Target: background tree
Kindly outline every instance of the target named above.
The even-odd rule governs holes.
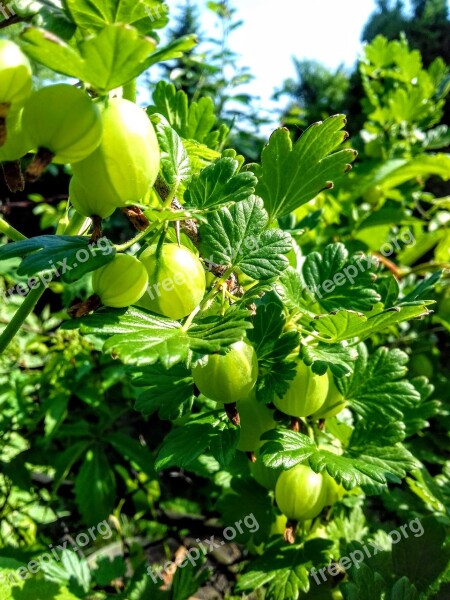
[[[264,142],[255,133],[267,119],[261,116],[261,111],[257,104],[258,98],[247,92],[246,87],[253,79],[248,67],[242,66],[239,55],[230,48],[230,35],[243,24],[236,17],[236,9],[229,0],[207,3],[207,10],[215,16],[219,36],[206,35],[203,29],[199,6],[187,0],[181,7],[175,25],[168,31],[168,41],[172,42],[184,35],[195,34],[198,40],[197,46],[179,58],[169,62],[162,67],[166,79],[170,80],[179,90],[183,90],[192,102],[206,96],[213,99],[219,120],[226,124],[230,129],[230,135],[227,143],[252,160],[257,160]]]
[[[398,0],[394,3],[390,0],[377,0],[377,9],[370,17],[362,33],[362,40],[370,42],[378,35],[383,35],[389,40],[398,38],[400,31],[404,33],[411,47],[420,50],[425,67],[429,65],[439,55],[448,63],[450,55],[450,25],[448,7],[446,0],[412,0],[412,14],[406,14],[404,2]]]
[[[283,124],[305,127],[312,123],[323,119],[334,114],[345,112],[349,87],[349,77],[344,67],[340,66],[334,71],[327,68],[319,62],[314,60],[303,60],[293,59],[296,72],[296,79],[289,79],[284,82],[283,87],[273,96],[278,100],[286,95],[291,101],[283,116]]]

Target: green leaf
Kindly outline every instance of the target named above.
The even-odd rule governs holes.
[[[197,564],[194,565],[190,564],[181,568],[177,569],[172,582],[171,591],[171,597],[177,600],[188,600],[193,597],[195,594],[210,577],[210,570],[202,568],[205,559],[202,557]]]
[[[442,276],[443,271],[437,271],[430,276],[424,279],[406,296],[401,300],[402,304],[424,299],[425,296],[430,294]]]
[[[101,448],[96,446],[88,451],[76,478],[75,487],[75,494],[77,505],[85,523],[89,525],[93,525],[98,523],[107,518],[113,509],[116,496],[116,484],[113,472],[104,452]]]
[[[277,430],[272,430],[263,434],[261,440],[268,440],[259,451],[265,465],[270,468],[277,469],[281,467],[286,470],[291,468],[297,464],[306,461],[316,450],[316,444],[306,436],[292,431],[279,429]]]
[[[435,150],[445,148],[450,145],[450,128],[446,125],[442,124],[426,132],[425,135],[424,148],[428,150]]]
[[[67,13],[62,7],[60,1],[56,4],[48,0],[14,0],[14,2],[8,3],[11,8],[12,5],[17,15],[27,22],[47,30],[67,40],[71,39],[75,33],[76,27],[75,23],[71,20]]]
[[[193,381],[191,373],[184,365],[176,365],[170,369],[162,370],[157,364],[134,372],[136,377],[132,381],[133,385],[147,388],[137,397],[135,408],[146,416],[150,415],[157,411],[160,419],[167,420],[175,420],[190,412],[194,400],[193,389]]]
[[[82,58],[77,50],[55,35],[50,33],[44,29],[36,27],[29,27],[21,33],[19,41],[23,50],[29,57],[38,62],[59,73],[78,79],[83,79],[85,66]]]
[[[399,543],[393,545],[392,554],[394,573],[399,577],[406,576],[416,587],[422,593],[426,592],[449,564],[450,556],[450,550],[445,546],[446,538],[445,527],[433,517],[423,517],[415,522],[417,534],[411,534],[406,538],[402,538]],[[428,560],[422,560],[425,555]]]
[[[368,420],[359,420],[352,433],[348,444],[350,449],[353,450],[376,444],[390,446],[397,444],[405,439],[405,427],[403,423],[399,421],[384,423],[379,423]]]
[[[389,600],[419,600],[419,595],[416,587],[409,581],[407,577],[403,576],[396,582],[392,588],[390,598]]]
[[[104,93],[122,86],[140,75],[146,68],[146,59],[155,51],[155,44],[153,40],[140,37],[137,31],[131,27],[119,25],[110,25],[101,30],[96,36],[85,40],[81,45],[80,49],[84,62],[84,76],[82,80],[90,84],[97,92]]]
[[[282,305],[273,303],[266,304],[258,306],[255,317],[253,319],[253,329],[249,331],[248,336],[253,345],[258,356],[259,374],[257,385],[257,398],[266,403],[273,401],[276,395],[283,396],[289,387],[289,382],[296,376],[296,363],[285,359],[296,349],[299,343],[299,334],[295,331],[284,332],[286,321]]]
[[[182,57],[185,52],[189,52],[196,45],[197,41],[196,35],[190,34],[181,37],[169,43],[165,46],[161,47],[147,59],[145,68],[147,69],[153,65],[162,62]]]
[[[301,544],[287,546],[283,541],[279,540],[267,544],[263,555],[252,560],[246,572],[239,577],[236,589],[238,593],[248,591],[253,592],[263,586],[267,586],[266,597],[279,600],[300,598],[303,593],[307,594],[310,587],[309,575],[312,568],[317,568],[327,563],[331,559],[330,549],[333,543],[329,540],[319,539],[313,539]]]
[[[287,430],[272,430],[262,435],[262,440],[269,440],[262,447],[260,451],[264,464],[271,468],[279,468],[288,469],[307,460],[312,469],[316,472],[320,472],[324,470],[339,483],[348,489],[363,485],[384,484],[391,482],[399,483],[416,464],[411,454],[401,446],[381,447],[375,445],[365,447],[363,451],[352,450],[348,455],[337,455],[326,450],[319,450],[311,439],[305,435]]]
[[[179,189],[182,196],[184,189],[191,177],[191,167],[189,157],[181,139],[176,132],[162,115],[155,115],[156,124],[155,129],[161,153],[161,174],[173,197],[177,195]]]
[[[153,458],[151,453],[147,447],[141,444],[126,433],[108,433],[108,441],[121,456],[126,458],[136,464],[142,472],[146,473],[151,478],[155,476],[155,472],[153,466]]]
[[[104,350],[112,354],[126,364],[142,366],[151,365],[159,361],[167,369],[179,363],[190,360],[192,352],[207,354],[222,352],[233,343],[242,339],[250,325],[246,320],[248,315],[247,311],[229,310],[225,316],[213,316],[196,320],[186,331],[180,323],[131,306],[130,309],[101,309],[94,314],[71,323],[65,323],[65,328],[75,328],[79,326],[83,334],[95,334],[103,338],[108,338],[104,345]]]
[[[215,108],[213,100],[205,97],[196,102],[189,103],[187,94],[181,90],[177,90],[173,84],[161,81],[157,85],[153,94],[154,105],[148,107],[148,114],[161,113],[179,135],[186,140],[193,140],[216,150],[224,140],[227,135],[228,130],[222,127],[215,129],[217,121]]]
[[[172,466],[187,467],[210,448],[213,455],[220,464],[225,465],[230,463],[234,455],[239,438],[239,428],[233,425],[223,411],[216,411],[206,414],[193,416],[180,427],[173,429],[166,437],[156,459],[155,468],[159,471]]]
[[[410,382],[404,379],[407,369],[408,356],[400,350],[395,348],[391,350],[385,347],[379,347],[371,357],[368,353],[367,348],[364,344],[358,344],[358,358],[354,366],[354,371],[352,375],[339,381],[337,385],[354,411],[369,422],[381,423],[392,422],[403,420],[404,410],[416,408],[421,401],[421,395]]]
[[[267,229],[268,218],[260,199],[253,197],[247,201],[239,202],[228,208],[223,208],[209,215],[207,224],[200,227],[200,248],[203,256],[208,257],[211,262],[231,268],[239,267],[245,274],[257,280],[271,278],[278,275],[288,267],[288,260],[285,255],[292,249],[292,243],[290,235],[277,229]]]
[[[446,181],[450,179],[450,155],[438,153],[440,154],[425,154],[416,156],[413,160],[406,161],[402,164],[392,165],[394,167],[390,173],[385,170],[385,175],[376,181],[373,181],[373,185],[382,185],[383,188],[388,189],[397,187],[408,181],[420,179],[427,179],[432,176],[436,176],[441,178]],[[385,167],[387,170],[388,163]]]
[[[403,417],[402,419],[405,426],[406,433],[406,437],[409,437],[428,427],[429,425],[428,419],[439,413],[440,403],[437,399],[430,400],[430,397],[434,390],[434,388],[425,377],[416,377],[410,381],[411,385],[416,389],[420,396],[420,403],[414,403],[414,405],[406,405],[402,407]]]
[[[287,215],[314,198],[322,191],[333,187],[333,181],[349,170],[349,164],[356,158],[356,151],[349,149],[333,152],[347,139],[348,134],[342,130],[346,123],[344,115],[336,115],[313,125],[306,130],[293,147],[288,130],[279,128],[272,135],[262,154],[262,174],[257,189],[257,194],[261,196],[271,221],[279,216]]]
[[[342,589],[345,600],[361,600],[362,597],[365,600],[379,600],[384,597],[383,594],[386,585],[382,576],[365,563],[359,565],[359,569],[352,568],[351,573],[352,581],[343,584]],[[354,551],[360,548],[355,547]]]
[[[367,316],[359,313],[347,310],[323,316],[319,315],[311,324],[314,330],[328,343],[336,343],[353,338],[365,339],[375,333],[383,331],[392,326],[402,322],[426,316],[430,314],[427,306],[434,303],[431,301],[424,301],[383,310],[382,304],[375,306]]]
[[[141,33],[147,33],[153,30],[162,28],[168,23],[168,6],[159,0],[142,0],[138,2],[130,0],[63,0],[72,18],[80,28],[95,31],[104,28],[107,24],[124,23],[136,26]]]
[[[222,158],[213,164],[205,168],[199,175],[194,177],[186,193],[185,198],[186,208],[206,209],[217,208],[222,205],[241,201],[248,200],[254,192],[257,181],[256,177],[250,172],[243,172],[239,173],[239,165],[238,161],[231,158]]]
[[[7,260],[13,257],[25,257],[17,271],[18,275],[30,276],[43,271],[50,271],[51,279],[61,276],[64,281],[71,282],[80,278],[86,273],[97,269],[113,259],[115,252],[114,246],[106,238],[102,238],[100,244],[94,245],[89,244],[89,237],[45,235],[18,242],[11,243],[0,248],[0,260]]]
[[[91,574],[86,560],[83,556],[81,559],[75,551],[65,549],[61,554],[61,563],[53,562],[42,564],[42,569],[45,574],[45,578],[50,581],[65,585],[79,595],[84,595],[89,591],[91,580]]]
[[[155,44],[153,40],[140,37],[136,29],[125,25],[117,24],[107,26],[97,34],[81,42],[79,46],[79,52],[55,36],[51,36],[47,31],[36,28],[27,28],[22,35],[22,46],[24,50],[31,58],[55,71],[81,80],[89,84],[99,93],[103,94],[127,83],[142,73],[147,67],[148,57],[154,52]]]
[[[113,580],[123,578],[126,573],[126,564],[124,558],[121,556],[116,556],[112,559],[108,556],[100,556],[96,561],[96,569],[93,574],[96,583],[102,587],[108,587]]]
[[[348,252],[342,243],[326,245],[322,255],[317,252],[309,253],[302,267],[302,272],[305,285],[312,298],[312,302],[317,302],[328,312],[336,310],[352,310],[365,312],[370,310],[381,298],[375,288],[373,274],[375,267],[374,261],[368,257],[364,257],[348,259]]]
[[[338,378],[343,377],[351,373],[354,367],[354,363],[358,356],[356,349],[342,344],[326,344],[320,343],[316,345],[303,345],[301,349],[301,356],[306,364],[312,368],[313,372],[322,375],[329,369]]]
[[[253,516],[253,520],[258,525],[255,532],[255,527],[246,528],[245,525],[240,532],[236,532],[236,536],[233,540],[237,543],[246,543],[251,540],[257,545],[266,541],[270,534],[271,525],[273,518],[273,501],[269,494],[263,492],[262,488],[256,485],[253,479],[243,479],[239,477],[233,477],[231,480],[231,485],[229,490],[218,499],[217,507],[221,514],[224,524],[231,526],[235,525],[237,521],[249,515]]]

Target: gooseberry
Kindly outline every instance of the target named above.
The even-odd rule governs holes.
[[[155,131],[146,113],[135,104],[127,100],[115,98],[108,101],[102,112],[103,134],[101,142],[97,149],[85,159],[73,165],[73,174],[86,191],[88,200],[94,197],[100,202],[121,207],[139,203],[153,186],[159,171],[160,161],[160,153]]]
[[[14,110],[21,107],[31,93],[32,85],[32,71],[28,59],[14,42],[4,39],[0,39],[0,146],[6,142],[8,125],[5,122],[6,117],[11,109]]]
[[[94,193],[92,193],[91,189],[86,189],[75,175],[71,180],[69,186],[69,198],[71,203],[77,212],[86,217],[97,216],[103,219],[105,219],[113,214],[117,207],[115,204],[111,204],[105,201],[105,199]]]
[[[151,246],[140,255],[140,259],[147,270],[149,278],[149,283],[147,292],[139,302],[139,306],[172,319],[178,320],[190,314],[201,301],[205,293],[206,287],[205,271],[201,262],[188,248],[174,244],[164,244],[158,249],[157,245]]]
[[[6,124],[8,132],[8,137],[5,144],[0,147],[0,162],[12,162],[18,160],[27,154],[32,148],[32,143],[26,131],[22,125],[22,110],[17,111],[11,111],[6,118]]]
[[[324,403],[318,412],[313,414],[313,419],[324,419],[333,417],[340,413],[346,406],[347,402],[337,388],[333,375],[329,374],[329,389]]]
[[[254,453],[256,458],[255,462],[250,462],[249,465],[250,471],[253,477],[257,483],[268,490],[274,490],[279,476],[283,470],[280,468],[272,468],[266,467],[259,455],[258,450]]]
[[[120,308],[127,307],[135,303],[144,294],[148,281],[148,276],[145,268],[139,260],[133,256],[122,254],[118,254],[109,263],[92,273],[92,284],[94,292],[100,299],[103,305],[115,308]]]
[[[56,163],[74,163],[82,160],[94,151],[100,143],[102,135],[102,123],[99,109],[92,101],[87,94],[79,89],[67,84],[57,84],[42,88],[32,94],[25,104],[23,111],[23,126],[27,131],[34,147],[39,149],[35,159],[27,169],[28,180],[35,180],[47,165],[52,161]]]
[[[322,475],[313,471],[309,466],[303,464],[299,464],[292,468],[283,472],[278,479],[275,490],[275,496],[278,506],[282,512],[289,520],[298,521],[302,521],[313,519],[318,516],[326,505],[327,495],[327,489]]]
[[[213,354],[208,356],[205,363],[200,363],[192,369],[194,382],[201,393],[213,400],[226,404],[232,404],[247,398],[255,385],[258,374],[258,362],[255,350],[249,343],[241,341],[232,344],[226,355]]]
[[[236,449],[246,452],[250,452],[256,450],[261,444],[260,436],[267,431],[276,427],[276,423],[273,418],[273,412],[264,404],[257,401],[254,389],[246,399],[239,402],[240,432],[240,438]]]
[[[328,393],[329,385],[328,375],[316,375],[303,361],[299,361],[297,367],[295,378],[290,384],[289,389],[282,398],[276,396],[274,403],[277,408],[284,413],[290,416],[299,418],[309,416],[318,411],[324,403]]]

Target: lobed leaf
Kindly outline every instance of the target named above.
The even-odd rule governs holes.
[[[324,190],[332,187],[334,181],[350,169],[350,164],[356,157],[356,151],[349,149],[334,152],[347,139],[348,134],[342,130],[346,123],[346,118],[342,115],[336,115],[309,127],[293,147],[288,129],[278,129],[272,135],[261,156],[262,172],[256,192],[263,200],[271,221],[280,216],[287,215],[311,200]]]

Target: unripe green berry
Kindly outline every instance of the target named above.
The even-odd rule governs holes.
[[[132,256],[123,254],[118,254],[108,264],[93,272],[92,277],[92,284],[95,294],[98,295],[103,305],[115,308],[122,308],[127,307],[135,303],[143,294],[147,286],[148,280],[147,272],[141,262],[136,258]]]
[[[327,375],[316,375],[304,362],[300,360],[297,366],[296,375],[285,395],[282,398],[276,397],[274,401],[275,406],[284,413],[290,416],[299,418],[309,416],[318,411],[324,403],[328,393],[329,385],[329,380]]]
[[[248,397],[256,382],[258,375],[258,362],[255,350],[248,342],[240,341],[233,344],[225,355],[213,354],[208,356],[204,364],[200,363],[192,369],[194,382],[201,393],[213,400],[226,404],[230,404],[244,400]]]
[[[69,199],[74,208],[83,216],[88,217],[97,216],[103,219],[105,219],[112,215],[117,208],[116,204],[111,204],[105,201],[105,199],[98,195],[92,192],[92,187],[90,187],[88,191],[80,182],[77,177],[73,176],[71,179],[69,186]]]
[[[141,203],[154,184],[159,171],[160,161],[160,153],[155,131],[146,113],[135,104],[127,100],[114,98],[108,101],[102,112],[103,132],[102,141],[96,150],[84,160],[73,165],[74,176],[87,192],[87,202],[92,203],[91,198],[96,197],[99,202],[120,207]]]
[[[147,292],[139,302],[139,306],[177,321],[190,314],[203,299],[206,287],[205,271],[201,262],[191,251],[184,247],[176,244],[163,244],[159,250],[159,254],[157,257],[157,245],[151,246],[140,255],[140,259],[146,268],[149,276],[149,284]]]
[[[32,144],[26,131],[22,126],[22,111],[11,111],[6,118],[6,124],[8,135],[5,144],[0,147],[0,162],[10,162],[18,160],[32,150]]]
[[[321,419],[332,418],[341,412],[346,406],[347,402],[339,391],[335,383],[333,375],[329,373],[329,389],[324,403],[318,412],[317,412],[312,415],[314,419]]]
[[[236,449],[246,452],[250,452],[255,450],[260,447],[262,443],[260,439],[261,435],[267,431],[276,427],[276,423],[273,418],[273,412],[263,403],[257,401],[254,388],[249,396],[245,399],[239,402],[238,408],[240,420],[240,438]]]
[[[28,59],[14,42],[4,39],[0,39],[0,105],[6,105],[15,109],[23,105],[31,92],[32,86],[32,70]],[[6,112],[0,115],[1,116],[6,116]]]
[[[53,155],[53,163],[74,163],[82,160],[94,151],[100,143],[102,134],[102,124],[99,110],[86,93],[70,85],[64,84],[57,84],[42,88],[32,94],[24,106],[23,117],[23,126],[27,131],[34,147],[48,151]]]
[[[299,464],[292,468],[283,472],[278,479],[275,490],[275,496],[277,504],[283,514],[285,514],[289,520],[302,521],[313,519],[318,516],[326,505],[327,495],[327,489],[322,475],[313,471],[309,466],[303,464]]]

